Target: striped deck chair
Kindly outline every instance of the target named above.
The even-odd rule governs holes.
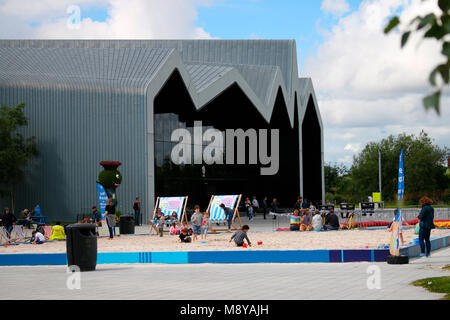
[[[51,226],[44,226],[44,235],[47,240],[51,238],[52,232],[53,227]]]
[[[0,244],[6,244],[11,243],[11,239],[9,234],[6,229],[2,226],[0,228]]]
[[[23,226],[19,225],[14,225],[11,234],[11,240],[14,242],[24,242],[26,241],[26,237],[23,228]]]
[[[181,196],[179,197],[158,197],[153,216],[153,220],[155,219],[156,211],[159,208],[166,218],[167,217],[171,216],[173,212],[177,212],[177,218],[180,223],[187,222],[186,207],[188,199],[188,196]]]
[[[212,195],[207,211],[209,214],[211,223],[216,223],[225,222],[226,220],[225,211],[219,205],[223,203],[227,207],[233,209],[234,213],[231,226],[232,226],[232,229],[237,230],[242,227],[240,216],[238,209],[241,199],[242,195],[226,195],[224,196]],[[238,218],[239,226],[237,228],[234,224],[235,218]],[[229,229],[212,229],[213,232],[218,231],[226,231]]]

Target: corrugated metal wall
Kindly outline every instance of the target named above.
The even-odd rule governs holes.
[[[77,213],[89,211],[91,205],[98,205],[98,200],[95,182],[102,168],[98,163],[103,160],[117,160],[124,164],[119,168],[124,178],[118,190],[119,205],[118,209],[127,212],[132,212],[132,206],[136,196],[140,195],[143,199],[146,191],[145,160],[145,124],[143,114],[145,99],[141,95],[109,92],[87,92],[81,90],[24,86],[18,84],[13,87],[0,86],[0,100],[2,104],[14,105],[22,102],[26,102],[25,113],[29,120],[29,126],[23,131],[26,136],[36,135],[40,156],[31,165],[27,181],[18,187],[16,209],[31,208],[39,202],[43,215],[48,215],[51,220],[59,219],[67,222],[74,221]]]

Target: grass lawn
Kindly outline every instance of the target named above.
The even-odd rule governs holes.
[[[429,278],[418,280],[413,282],[412,285],[422,287],[432,292],[437,293],[443,293],[447,294],[443,298],[443,300],[450,300],[450,276],[445,276],[441,277]],[[449,270],[450,268],[450,264],[443,268],[447,270]]]

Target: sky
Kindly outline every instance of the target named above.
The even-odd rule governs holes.
[[[412,37],[404,50],[400,49],[400,31],[385,36],[382,31],[392,14],[399,14],[403,21],[409,21],[416,16],[438,10],[434,0],[200,0],[0,0],[0,39],[28,39],[32,38],[49,39],[185,39],[296,39],[298,54],[299,76],[312,78],[324,127],[325,161],[329,163],[343,163],[350,167],[354,155],[358,154],[367,143],[400,133],[417,134],[424,129],[440,147],[450,147],[450,94],[448,89],[441,101],[441,115],[425,111],[422,105],[422,97],[432,92],[427,80],[430,72],[435,66],[444,60],[437,43],[430,40],[422,40],[420,36]],[[79,9],[81,19],[77,22],[74,13]]]

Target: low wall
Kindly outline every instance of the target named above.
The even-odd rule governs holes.
[[[338,263],[361,262],[385,262],[389,253],[389,249],[377,249],[369,250],[312,250],[282,251],[254,251],[250,250],[236,251],[179,252],[133,252],[111,253],[97,253],[97,264],[122,264],[151,263],[174,264],[192,264],[215,263],[229,264],[256,263]],[[67,257],[65,253],[57,254],[0,254],[0,266],[8,266],[67,265]],[[432,251],[447,247],[450,245],[450,235],[436,237],[431,239]],[[399,251],[402,255],[407,255],[411,258],[417,257],[420,253],[420,245],[409,245]]]

